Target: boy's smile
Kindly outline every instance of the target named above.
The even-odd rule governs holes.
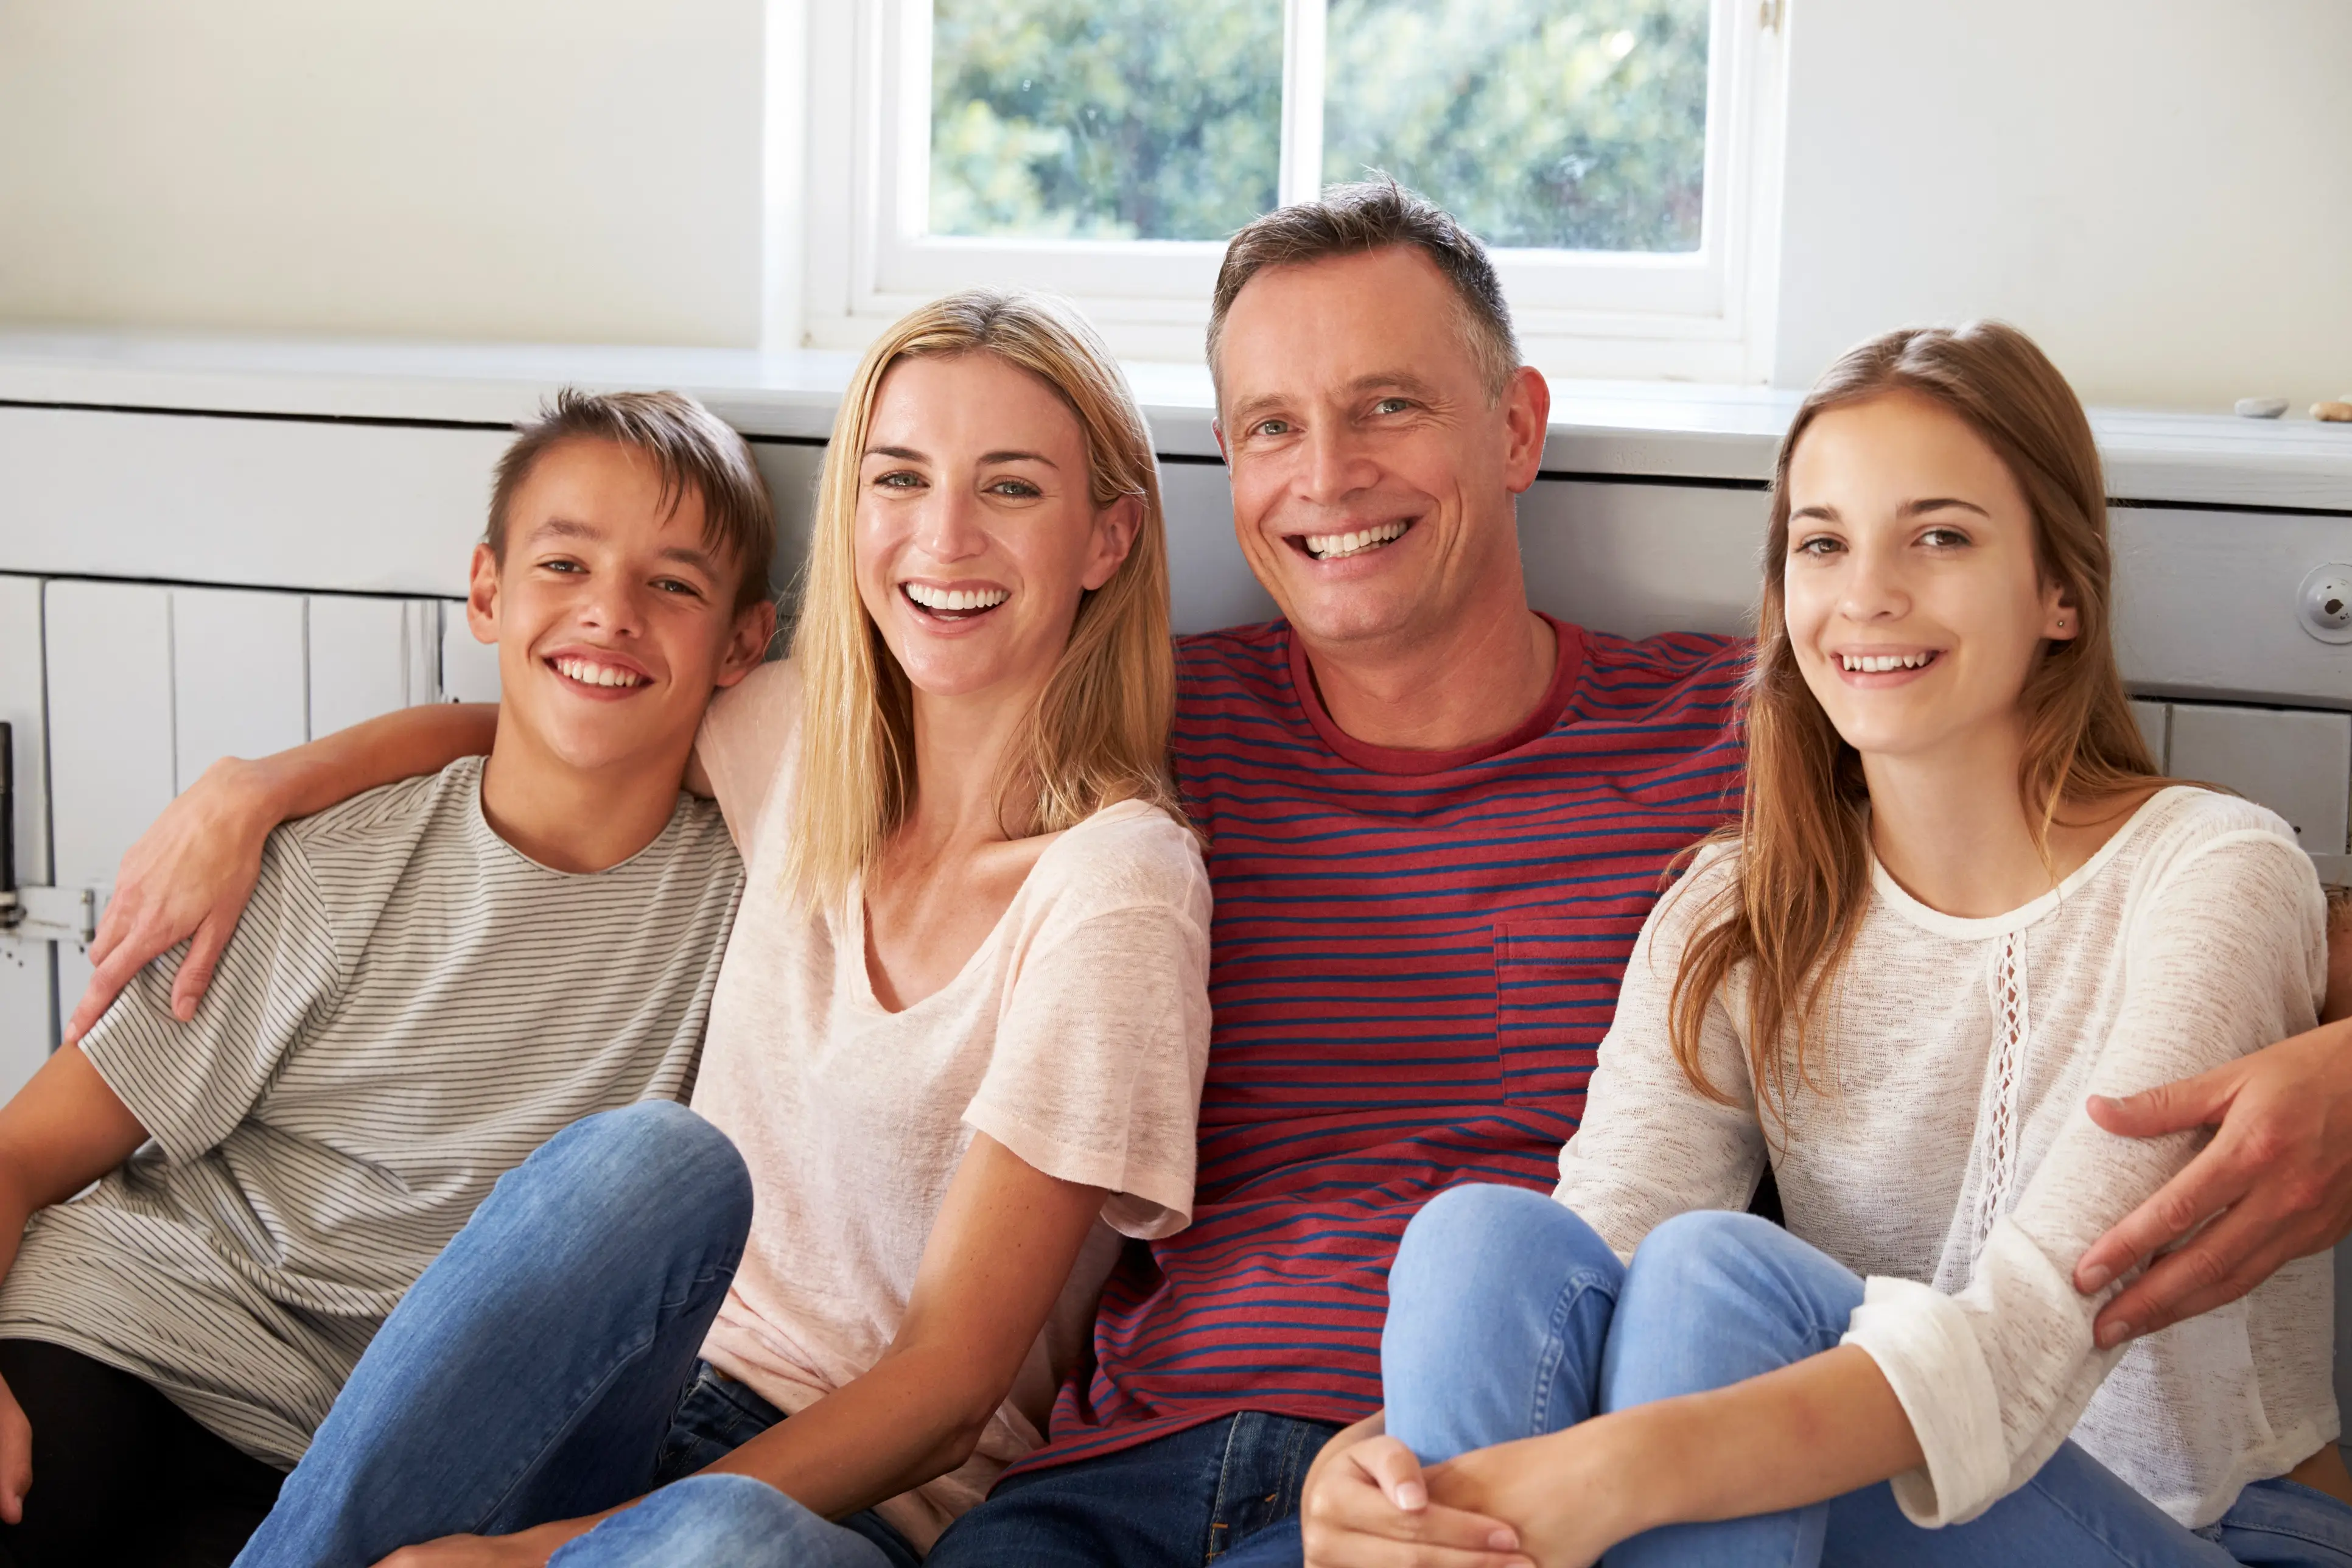
[[[487,544],[478,547],[467,613],[478,639],[499,645],[501,692],[499,732],[484,785],[484,807],[499,831],[533,858],[556,866],[570,858],[555,847],[601,815],[595,800],[637,779],[672,802],[704,711],[715,689],[735,684],[761,660],[773,623],[765,602],[737,610],[739,564],[707,540],[705,499],[695,489],[666,494],[659,468],[647,455],[611,441],[585,437],[562,440],[542,452],[509,501],[504,562]]]

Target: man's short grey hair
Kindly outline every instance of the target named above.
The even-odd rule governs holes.
[[[1456,296],[1460,326],[1490,400],[1498,399],[1522,362],[1501,284],[1484,246],[1443,208],[1385,177],[1328,187],[1319,200],[1284,206],[1242,227],[1228,245],[1215,285],[1207,335],[1207,361],[1216,375],[1221,341],[1229,310],[1247,282],[1263,269],[1411,245],[1431,258]]]

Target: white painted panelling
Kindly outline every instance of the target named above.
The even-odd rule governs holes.
[[[110,885],[121,853],[173,798],[174,759],[169,589],[144,585],[54,581],[45,585],[55,869],[58,885]]]
[[[2131,704],[2134,714],[2158,770],[2166,771],[2168,740],[2168,706],[2159,702],[2136,700]]]
[[[41,584],[33,578],[0,576],[0,720],[12,727],[15,868],[20,883],[41,884],[49,880],[44,720]],[[0,1098],[12,1093],[46,1057],[55,1037],[52,1009],[52,943],[0,936]]]
[[[1160,479],[1168,542],[1174,631],[1182,634],[1272,619],[1279,611],[1251,572],[1235,539],[1229,482],[1224,466],[1173,461],[1161,466]]]
[[[173,676],[175,716],[175,790],[190,787],[212,763],[225,756],[254,758],[299,745],[308,738],[304,596],[291,594],[179,588],[172,590]]]
[[[463,604],[449,604],[442,605],[439,684],[442,700],[474,702],[497,702],[500,692],[497,645],[481,643],[475,638]]]
[[[2352,799],[2352,714],[2252,709],[2179,703],[2172,705],[2169,768],[2177,776],[2222,784],[2273,809],[2293,825],[2306,853],[2337,856],[2347,853],[2347,799]]]
[[[13,1095],[46,1059],[56,1036],[52,1007],[52,943],[0,936],[0,1101]]]
[[[319,595],[309,601],[310,736],[320,737],[398,708],[435,700],[440,606],[435,602]]]
[[[19,881],[40,883],[48,881],[48,834],[47,810],[47,764],[44,745],[44,700],[41,583],[36,578],[0,575],[0,719],[13,727],[16,858]]]
[[[509,440],[507,433],[9,407],[0,408],[0,468],[9,525],[0,544],[0,569],[301,589],[462,595],[472,546],[483,530],[493,462]]]
[[[1638,637],[1677,629],[1747,635],[1759,586],[1758,557],[1768,522],[1769,497],[1756,490],[1548,480],[1535,484],[1519,501],[1519,534],[1530,599],[1536,607],[1577,624]]]

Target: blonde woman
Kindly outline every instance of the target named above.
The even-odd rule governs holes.
[[[713,704],[696,751],[750,869],[719,978],[693,1107],[625,1110],[576,1124],[508,1177],[386,1323],[242,1562],[259,1564],[671,1563],[908,1564],[1038,1436],[1063,1300],[1089,1312],[1111,1231],[1149,1238],[1182,1227],[1192,1205],[1194,1122],[1206,1048],[1207,879],[1163,771],[1173,687],[1161,516],[1148,431],[1105,350],[1075,316],[1035,297],[976,291],[946,299],[899,321],[867,354],[845,395],[828,454],[793,652]]]

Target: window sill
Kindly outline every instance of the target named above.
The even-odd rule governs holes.
[[[823,441],[856,356],[818,351],[774,353],[718,349],[370,342],[25,329],[0,329],[0,403],[412,424],[500,427],[530,414],[556,386],[673,386],[692,392],[751,437]],[[1560,475],[1754,484],[1769,479],[1775,447],[1800,395],[1768,389],[1685,383],[1557,381],[1544,469]],[[2112,495],[2126,500],[2352,512],[2352,428],[2131,409],[2093,411]],[[1210,380],[1201,366],[1134,362],[1126,367],[1164,456],[1215,459]]]

